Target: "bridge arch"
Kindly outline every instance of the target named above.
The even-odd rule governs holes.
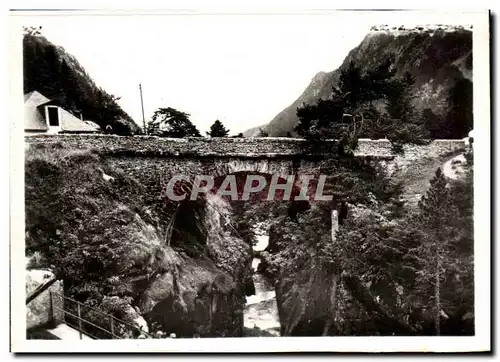
[[[215,160],[213,167],[209,171],[208,175],[212,175],[215,179],[230,174],[244,173],[265,174],[273,174],[285,178],[287,175],[292,174],[291,162],[287,160],[276,160],[260,158],[258,159],[243,159]]]
[[[65,148],[69,150],[87,150],[101,157],[112,166],[140,181],[151,204],[165,199],[164,187],[172,175],[179,174],[190,176],[204,174],[216,177],[238,172],[266,173],[282,176],[304,172],[309,168],[321,168],[317,161],[304,151],[304,140],[287,138],[220,138],[208,139],[202,138],[170,139],[147,136],[121,137],[106,135],[31,135],[24,138],[26,143],[37,149]],[[391,169],[395,166],[408,169],[410,173],[416,175],[414,184],[407,184],[405,192],[413,199],[417,199],[428,184],[427,180],[422,180],[422,175],[432,175],[435,170],[434,160],[443,163],[450,159],[438,160],[466,149],[465,140],[435,140],[425,145],[405,145],[403,154],[394,154],[390,141],[385,139],[379,140],[360,139],[355,155],[369,162],[384,163],[384,167]]]
[[[214,212],[223,218],[231,219],[233,210],[237,203],[249,203],[272,202],[281,203],[287,214],[294,219],[300,213],[310,208],[310,202],[306,200],[295,200],[301,192],[300,184],[294,183],[291,188],[290,196],[286,197],[284,189],[277,189],[272,200],[268,199],[270,184],[275,174],[259,172],[251,172],[246,170],[228,173],[222,172],[214,179],[214,185],[209,191],[199,195],[196,199],[191,200],[190,193],[192,184],[179,182],[180,186],[177,191],[186,195],[185,199],[177,203],[177,209],[170,221],[167,239],[176,247],[178,242],[186,243],[206,245],[210,235],[210,227],[214,228]],[[247,175],[260,176],[265,179],[266,183],[262,190],[250,194],[248,200],[242,198]],[[225,195],[219,196],[217,192],[228,175],[235,178],[237,199]],[[289,180],[278,175],[277,184],[284,184]],[[225,221],[216,221],[216,224],[226,223]],[[225,170],[234,170],[235,168],[229,167]],[[208,222],[213,225],[204,225]]]

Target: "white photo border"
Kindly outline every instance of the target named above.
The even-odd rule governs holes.
[[[118,14],[107,10],[101,11],[63,12],[36,12],[25,11],[11,13],[9,17],[8,38],[9,95],[9,120],[11,124],[10,171],[11,193],[10,225],[11,229],[11,351],[17,352],[224,352],[462,352],[491,350],[491,266],[490,203],[491,199],[490,140],[490,80],[489,11],[423,11],[359,12],[359,16],[373,17],[373,24],[412,23],[436,24],[461,23],[473,26],[474,177],[474,196],[475,284],[475,336],[464,337],[286,337],[175,339],[74,341],[26,340],[24,220],[24,146],[22,108],[22,38],[21,27],[27,16],[49,16]],[[151,10],[141,11],[125,10],[117,13],[128,16],[152,14]],[[323,11],[322,15],[327,16],[328,11]],[[190,9],[184,16],[192,14]],[[173,11],[162,11],[168,15]],[[314,16],[318,12],[313,11],[310,16]],[[219,8],[218,13],[226,11]]]

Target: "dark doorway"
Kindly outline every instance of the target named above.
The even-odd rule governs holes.
[[[49,125],[52,126],[59,126],[59,119],[58,108],[56,107],[48,107],[48,111]]]

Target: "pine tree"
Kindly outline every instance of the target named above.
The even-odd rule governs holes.
[[[189,114],[170,107],[165,108],[159,108],[153,115],[151,123],[159,125],[157,127],[150,124],[150,129],[155,129],[158,131],[158,135],[164,137],[180,138],[189,137],[202,137],[196,126],[189,120]]]
[[[436,335],[440,335],[441,317],[442,309],[441,300],[442,262],[445,245],[449,222],[450,215],[452,207],[450,190],[449,190],[446,179],[441,169],[442,168],[438,168],[433,179],[431,180],[428,192],[424,195],[419,203],[419,207],[421,211],[421,221],[427,232],[434,239],[429,241],[429,245],[424,245],[422,250],[426,250],[430,253],[428,261],[431,267],[434,263],[434,297],[435,315],[434,319]]]
[[[430,182],[430,188],[426,194],[422,198],[419,203],[419,207],[422,212],[422,215],[427,225],[434,227],[438,226],[441,220],[440,220],[446,213],[446,208],[449,207],[450,197],[450,193],[447,187],[447,181],[440,167],[438,168],[433,179]]]
[[[269,134],[261,128],[259,128],[258,138],[259,137],[268,137]]]
[[[58,54],[54,45],[50,45],[45,48],[44,53],[44,58],[46,65],[46,70],[51,81],[47,84],[45,84],[45,88],[47,89],[45,94],[50,98],[54,98],[61,99],[63,94],[62,76],[60,72],[60,62]]]
[[[440,115],[436,114],[429,108],[425,108],[422,112],[421,117],[422,121],[429,133],[430,138],[437,139],[444,139],[449,138],[450,132],[448,125],[445,118]]]
[[[219,120],[216,120],[212,125],[209,132],[206,132],[207,135],[211,137],[227,137],[230,131],[226,128],[224,126]]]
[[[449,111],[447,115],[447,127],[449,130],[449,138],[461,138],[466,137],[468,133],[473,127],[473,104],[472,106],[473,89],[472,82],[467,79],[463,79],[458,81],[450,91],[448,98]]]
[[[392,83],[388,94],[387,111],[391,117],[403,123],[407,123],[412,122],[414,116],[412,102],[414,95],[412,88],[415,82],[415,78],[407,71],[402,78],[397,80]]]
[[[61,74],[62,90],[60,97],[60,99],[64,107],[69,110],[74,112],[77,108],[76,104],[78,103],[79,97],[78,88],[74,72],[67,64],[66,60],[63,60],[60,66],[59,74]]]
[[[393,83],[394,83],[394,77],[396,73],[396,69],[393,65],[394,61],[393,57],[389,57],[373,70],[368,70],[365,76],[366,93],[365,97],[365,101],[371,102],[382,98],[386,97],[390,91]]]
[[[298,122],[295,131],[301,136],[311,139],[335,138],[341,140],[350,145],[351,150],[355,148],[357,138],[361,133],[370,134],[372,130],[366,130],[373,122],[368,121],[364,124],[364,118],[373,118],[373,111],[372,102],[385,98],[392,94],[396,94],[395,88],[400,87],[404,84],[413,82],[413,78],[407,75],[401,79],[394,79],[395,71],[392,66],[393,60],[389,56],[385,61],[370,71],[363,73],[360,67],[351,61],[347,68],[341,70],[338,86],[333,88],[331,99],[319,99],[316,104],[305,104],[297,109]],[[340,147],[341,154],[345,147]],[[345,113],[351,117],[344,117]]]
[[[366,85],[366,80],[362,76],[360,67],[356,66],[352,60],[349,64],[347,69],[341,71],[338,89],[333,90],[334,94],[342,96],[348,94],[346,109],[351,112],[355,110],[366,98],[367,89]]]

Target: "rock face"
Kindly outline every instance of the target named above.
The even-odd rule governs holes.
[[[51,291],[62,295],[63,291],[63,286],[62,281],[55,281],[51,286],[26,305],[26,327],[27,329],[46,326],[48,324],[52,324],[56,325],[64,321],[63,313],[55,307],[62,308],[63,306],[63,301],[59,298],[51,298]],[[54,274],[50,271],[33,269],[26,272],[26,295],[28,296],[32,294],[36,289],[54,278]]]
[[[159,323],[160,329],[168,334],[174,333],[179,337],[191,337],[195,334],[205,337],[235,337],[243,335],[243,311],[245,300],[245,285],[251,276],[251,248],[244,241],[233,237],[225,229],[224,218],[231,215],[225,202],[209,197],[203,222],[207,237],[206,244],[208,257],[192,258],[182,252],[177,255],[174,269],[157,276],[150,284],[143,294],[140,301],[140,309],[149,321]]]
[[[364,71],[374,69],[391,55],[395,57],[396,76],[401,76],[408,70],[416,79],[413,92],[417,95],[414,105],[419,112],[428,107],[436,114],[444,115],[447,111],[446,97],[450,88],[458,82],[463,80],[472,81],[472,31],[459,27],[418,27],[411,29],[401,29],[380,27],[372,30],[357,47],[350,51],[340,68],[328,73],[321,72],[315,76],[299,98],[277,115],[267,125],[260,127],[272,137],[286,136],[289,131],[294,136],[294,128],[298,120],[296,116],[296,109],[304,104],[315,103],[319,98],[326,99],[331,96],[331,89],[338,84],[341,69],[345,69],[351,60]],[[254,129],[244,132],[248,136],[256,136],[259,129]]]
[[[242,311],[244,300],[244,292],[238,280],[216,268],[209,260],[201,261],[183,257],[179,264],[178,275],[170,272],[159,276],[151,284],[144,293],[139,304],[142,313],[149,322],[159,324],[159,329],[168,334],[174,333],[179,337],[191,337],[196,334],[205,337],[237,337],[243,334],[243,316]]]

